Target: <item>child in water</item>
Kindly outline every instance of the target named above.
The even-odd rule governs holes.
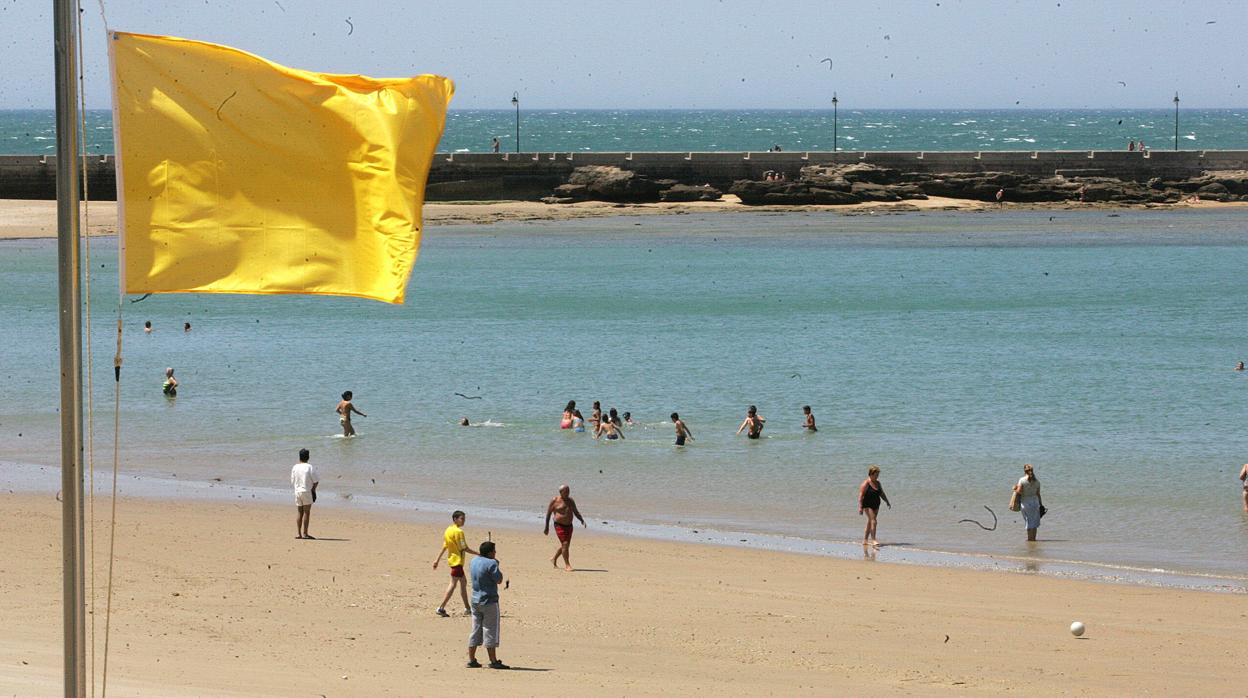
[[[811,408],[809,405],[803,407],[804,416],[804,429],[810,432],[817,432],[817,429]]]
[[[585,428],[584,419],[579,409],[573,409],[572,426],[572,430],[576,433],[585,433]]]
[[[178,382],[174,377],[174,369],[170,367],[165,370],[165,380],[162,386],[163,395],[170,398],[176,397]]]

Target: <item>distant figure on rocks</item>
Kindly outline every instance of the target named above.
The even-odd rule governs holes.
[[[165,380],[162,386],[162,391],[165,396],[171,398],[176,397],[177,393],[178,382],[174,376],[174,369],[170,367],[165,370]]]
[[[999,188],[995,195],[995,199],[999,206],[1003,204],[1005,193],[1003,188]]]
[[[1134,139],[1130,139],[1128,147],[1128,151],[1132,151],[1132,152],[1136,150],[1136,145]]]
[[[493,137],[491,146],[493,154],[500,152],[500,141],[497,137]]]
[[[339,416],[340,423],[343,428],[343,437],[351,437],[357,435],[352,425],[351,418],[352,413],[358,414],[363,417],[368,416],[356,408],[352,403],[353,395],[352,391],[346,391],[341,395],[341,399],[336,407],[335,411]]]
[[[552,499],[547,508],[544,535],[549,535],[551,520],[553,515],[556,534],[560,542],[560,546],[552,558],[552,566],[558,567],[558,560],[561,555],[564,561],[564,569],[568,572],[574,571],[569,559],[570,543],[574,528],[574,518],[581,521],[582,527],[587,526],[575,502],[570,496],[570,487],[565,484],[559,487],[557,496]]]
[[[810,406],[808,405],[803,407],[804,419],[803,428],[812,433],[817,431],[815,420]]]
[[[319,483],[319,478],[313,466],[309,462],[310,451],[306,448],[299,450],[299,461],[291,470],[291,481],[297,507],[297,539],[314,539],[308,532],[311,505],[316,501],[316,490]]]

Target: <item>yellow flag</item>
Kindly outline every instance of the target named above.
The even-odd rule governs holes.
[[[431,74],[398,79],[316,73],[285,67],[233,48],[178,38],[113,32],[109,40],[113,75],[123,287],[129,293],[180,292],[347,295],[401,304],[420,241],[425,183],[454,87],[449,79]]]

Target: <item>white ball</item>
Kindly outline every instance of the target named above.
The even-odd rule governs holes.
[[[1083,623],[1076,621],[1071,624],[1070,629],[1071,634],[1076,637],[1081,637],[1085,631],[1085,627]]]

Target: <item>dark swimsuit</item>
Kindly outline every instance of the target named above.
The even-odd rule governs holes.
[[[685,434],[681,433],[676,436],[675,445],[680,446],[684,445],[686,440]]]
[[[881,501],[880,491],[868,484],[861,498],[861,508],[866,509],[879,510]]]

